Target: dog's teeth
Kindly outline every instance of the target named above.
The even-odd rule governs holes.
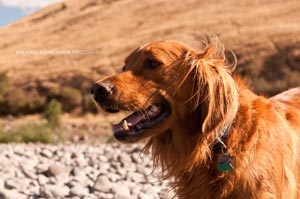
[[[123,130],[127,131],[128,130],[129,130],[128,124],[126,120],[125,119],[122,126]]]

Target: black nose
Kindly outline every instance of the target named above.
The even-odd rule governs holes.
[[[109,96],[113,94],[114,88],[111,84],[107,83],[94,83],[91,88],[91,91],[90,91],[94,98],[97,102],[100,102],[104,100],[109,97]]]

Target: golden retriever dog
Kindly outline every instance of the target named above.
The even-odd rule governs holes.
[[[130,115],[113,126],[114,137],[120,142],[133,143],[143,139],[147,141],[145,148],[152,151],[154,166],[162,167],[162,177],[175,179],[172,185],[178,198],[187,199],[300,199],[299,185],[300,167],[300,87],[289,90],[271,98],[255,95],[238,76],[232,75],[236,65],[236,58],[234,64],[229,64],[225,55],[225,49],[216,36],[206,36],[203,50],[196,50],[182,43],[173,41],[153,42],[142,46],[134,50],[126,59],[121,73],[106,78],[96,82],[91,89],[94,100],[105,112],[132,111]]]

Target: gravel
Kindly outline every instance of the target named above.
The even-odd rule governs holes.
[[[104,144],[94,145],[80,144],[58,145],[28,144],[0,144],[0,199],[58,199],[68,198],[77,199],[170,199],[172,195],[167,181],[163,181],[153,177],[152,170],[152,161],[149,155],[140,154],[141,147],[137,144],[133,145],[120,145],[115,143],[113,144]]]

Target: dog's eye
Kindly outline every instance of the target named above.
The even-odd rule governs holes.
[[[145,62],[146,67],[153,69],[159,67],[161,64],[162,63],[158,61],[153,59],[147,59]]]

